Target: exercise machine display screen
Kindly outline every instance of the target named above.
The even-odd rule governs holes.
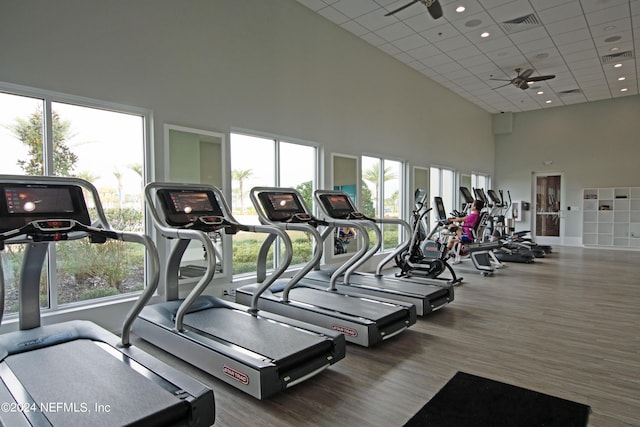
[[[173,226],[183,226],[191,223],[198,218],[203,217],[222,217],[224,216],[221,208],[216,199],[215,195],[212,191],[206,190],[168,189],[162,189],[157,191],[163,208],[167,223]]]
[[[321,194],[319,197],[327,212],[331,217],[345,219],[355,212],[357,211],[346,194]]]
[[[90,224],[90,218],[84,200],[81,188],[73,185],[33,184],[10,184],[4,185],[0,184],[2,195],[0,206],[0,231],[6,231],[19,228],[32,221],[46,219],[72,219],[85,224]]]
[[[474,199],[471,193],[467,187],[460,187],[460,191],[462,195],[465,200],[465,203],[471,203],[475,200]]]
[[[501,201],[495,190],[491,189],[487,191],[487,192],[493,203],[498,204],[502,203],[501,202]]]
[[[439,221],[445,221],[447,220],[447,216],[443,201],[441,197],[435,197],[434,200],[435,205],[438,218]]]
[[[426,200],[427,196],[427,192],[425,189],[419,188],[415,190],[414,197],[415,204],[424,204]]]
[[[306,213],[302,206],[299,204],[298,199],[294,193],[286,192],[268,193],[270,192],[263,192],[258,194],[260,200],[267,216],[272,221],[284,221],[292,219],[295,216],[299,214],[306,214]]]

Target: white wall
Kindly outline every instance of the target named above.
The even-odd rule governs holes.
[[[640,186],[640,95],[593,102],[514,114],[512,133],[496,135],[496,180],[498,188],[510,189],[514,200],[532,201],[532,172],[551,171],[563,172],[565,180],[565,197],[563,209],[569,206],[582,208],[581,192],[585,187]],[[572,210],[565,214],[565,241],[579,243],[581,235],[582,210]],[[520,229],[531,229],[531,223],[518,224]],[[544,161],[552,161],[552,165],[545,165]]]
[[[19,84],[152,109],[154,113],[157,165],[163,165],[162,124],[170,123],[226,133],[235,127],[317,142],[325,145],[327,156],[332,151],[357,155],[364,152],[411,160],[415,165],[426,166],[433,163],[455,167],[463,171],[493,172],[493,140],[490,115],[292,0],[138,0],[134,1],[72,0],[24,0],[17,2],[3,2],[0,8],[0,50],[2,54],[0,81]]]
[[[324,146],[325,176],[329,176],[331,153],[380,155],[410,161],[410,165],[428,166],[432,163],[452,167],[464,172],[494,173],[494,144],[491,115],[292,0],[24,0],[0,2],[0,81],[121,104],[147,108],[153,110],[156,174],[162,176],[164,123],[226,133],[235,127],[315,142]],[[107,328],[117,329],[119,320],[108,311],[95,320]],[[47,319],[48,323],[64,318],[58,314]]]

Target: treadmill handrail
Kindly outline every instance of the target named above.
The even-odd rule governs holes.
[[[130,346],[130,332],[133,322],[156,291],[159,281],[159,257],[157,248],[149,236],[141,233],[113,230],[110,226],[103,208],[98,191],[92,183],[83,179],[73,177],[0,175],[0,183],[22,184],[73,185],[87,190],[93,199],[95,210],[99,220],[88,224],[83,224],[75,220],[70,220],[71,232],[79,232],[72,237],[76,239],[83,238],[90,235],[102,237],[108,239],[140,244],[144,246],[147,256],[147,284],[125,317],[122,327],[120,341],[122,346],[126,347]],[[33,242],[24,231],[36,230],[35,224],[48,221],[41,219],[32,222],[16,230],[11,230],[2,234],[8,238],[2,240],[4,244],[7,240],[13,243],[40,243],[47,246],[50,241]],[[4,295],[4,276],[0,265],[0,295]],[[2,302],[0,313],[1,317],[4,310],[4,304]]]
[[[347,220],[343,220],[332,216],[320,199],[320,195],[331,194],[335,194],[349,196],[342,191],[334,190],[315,190],[314,196],[324,216],[323,219],[328,222],[348,221],[349,227],[355,227],[362,231],[360,234],[366,237],[367,242],[361,245],[367,249],[364,253],[352,262],[346,270],[344,274],[343,282],[349,284],[351,276],[362,264],[372,258],[382,246],[382,234],[380,228],[376,225],[374,220],[364,216],[360,217],[352,217]],[[367,227],[373,230],[377,238],[370,249],[369,247],[370,240],[368,236]]]
[[[380,228],[378,224],[402,225],[410,237],[412,230],[410,224],[402,219],[388,218],[368,218],[363,216],[362,219],[351,219],[355,222],[362,222],[371,228],[376,235],[377,243],[345,272],[344,283],[349,283],[350,278],[364,262],[372,259],[382,245],[382,236]],[[405,239],[396,249],[386,256],[383,260],[378,263],[375,274],[380,276],[383,267],[406,249],[409,245],[410,241]],[[322,202],[319,200],[321,195],[326,194],[337,194],[349,197],[345,192],[337,190],[315,190],[314,195],[325,216],[325,222],[328,218],[332,218]]]
[[[179,306],[175,316],[175,329],[181,332],[184,328],[183,318],[193,304],[209,285],[213,279],[217,261],[213,244],[206,232],[194,229],[182,229],[169,225],[164,216],[160,215],[157,208],[157,190],[167,188],[186,190],[198,190],[211,191],[215,194],[225,219],[229,224],[243,231],[260,233],[275,234],[283,238],[286,252],[279,266],[257,291],[252,301],[250,311],[254,313],[258,311],[258,298],[279,276],[285,272],[292,260],[292,243],[286,234],[276,227],[264,225],[245,225],[238,223],[232,215],[229,207],[221,191],[216,187],[204,184],[171,183],[153,182],[145,185],[145,196],[154,224],[164,237],[171,238],[178,238],[184,240],[198,240],[203,244],[205,251],[208,255],[206,259],[207,264],[205,273]]]
[[[397,246],[395,250],[391,252],[382,260],[377,265],[375,274],[381,277],[384,266],[396,258],[400,254],[406,250],[409,246],[411,242],[411,239],[404,239],[402,243]],[[404,227],[408,236],[412,236],[412,229],[410,224],[406,221],[400,218],[396,219],[392,218],[380,218],[375,221],[382,224],[395,224]]]
[[[309,218],[307,225],[315,230],[315,233],[306,228],[301,231],[310,231],[316,240],[316,247],[320,247],[328,235],[328,233],[324,233],[320,234],[312,224],[321,224],[331,229],[338,227],[354,227],[358,229],[362,240],[362,244],[359,250],[350,258],[334,271],[330,278],[329,285],[329,290],[333,291],[337,290],[336,283],[338,279],[348,268],[359,260],[367,251],[369,244],[369,238],[365,227],[353,221],[343,220],[320,221],[315,217],[309,213],[309,209],[298,191],[292,188],[270,187],[255,187],[250,190],[250,197],[255,207],[261,222],[275,225],[279,225],[285,228],[293,229],[292,226],[299,225],[305,223],[281,222],[275,222],[270,220],[264,209],[264,207],[257,194],[264,192],[280,192],[285,191],[295,195],[300,206]],[[319,266],[321,260],[322,252],[317,257],[315,253],[311,261],[303,268],[305,276],[312,269]],[[291,289],[302,278],[302,274],[299,272],[285,288]],[[288,289],[285,295],[288,297]],[[323,250],[319,249],[315,252]]]

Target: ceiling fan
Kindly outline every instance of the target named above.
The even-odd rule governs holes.
[[[535,82],[547,80],[555,78],[555,75],[547,75],[530,77],[533,73],[533,69],[526,69],[521,74],[522,68],[517,68],[515,69],[517,76],[511,80],[490,78],[490,80],[501,81],[506,81],[509,83],[492,89],[496,89],[510,85],[513,85],[523,90],[528,89],[530,84]]]
[[[420,2],[424,4],[427,8],[430,14],[434,19],[438,19],[443,15],[441,6],[438,0],[414,0],[384,15],[389,16],[394,14],[416,3]]]

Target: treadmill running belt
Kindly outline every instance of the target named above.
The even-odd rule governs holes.
[[[62,425],[69,427],[136,425],[152,426],[169,425],[186,416],[187,404],[159,386],[107,352],[91,341],[82,339],[6,357],[7,364],[33,399],[37,408],[43,405],[46,410],[44,414],[53,425]]]
[[[368,299],[363,300],[358,297],[346,297],[342,294],[306,287],[302,284],[291,289],[289,296],[291,300],[313,305],[345,314],[371,320],[383,325],[405,318],[407,314],[406,310],[399,309],[398,306],[382,303],[375,303]]]
[[[263,318],[257,318],[242,311],[224,308],[204,310],[185,315],[184,320],[185,325],[229,342],[263,356],[276,362],[282,368],[301,360],[331,351],[332,344],[330,340],[318,335],[304,332],[292,327],[285,327]]]

